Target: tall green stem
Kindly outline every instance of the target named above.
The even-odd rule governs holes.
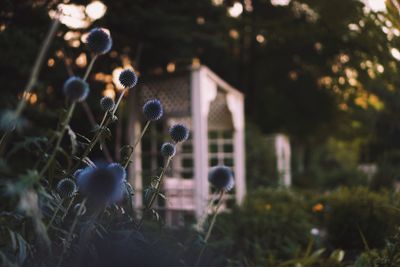
[[[63,246],[63,249],[58,262],[57,265],[57,267],[59,267],[62,263],[64,255],[65,254],[71,238],[76,226],[81,213],[82,212],[87,200],[87,198],[85,198],[81,203],[81,204],[77,212],[74,220],[68,233],[66,241]]]
[[[225,193],[225,191],[221,191],[220,193],[219,200],[215,209],[210,225],[204,239],[204,243],[205,243],[202,248],[197,259],[195,266],[196,267],[198,266],[201,260],[201,258],[205,250],[207,243],[208,240],[214,227],[218,213],[219,208],[221,207],[223,198]]]
[[[20,100],[17,107],[15,111],[15,120],[18,120],[24,109],[26,105],[27,100],[24,95],[32,91],[33,87],[36,85],[39,75],[41,67],[45,59],[46,54],[60,24],[59,18],[59,14],[57,14],[53,21],[51,26],[42,44],[38,54],[35,61],[34,65],[31,71],[29,79],[24,89],[23,96]],[[15,129],[12,129],[5,132],[0,140],[0,155],[3,152],[7,142],[11,135],[10,133]]]
[[[127,160],[124,165],[124,168],[127,168],[130,163],[130,162],[135,151],[136,146],[137,146],[142,139],[148,128],[151,122],[152,121],[148,121],[145,126],[141,132],[140,136],[139,137],[135,142],[132,150],[129,155]]]
[[[111,118],[106,112],[105,117],[104,116],[102,122],[100,125],[98,130],[95,134],[81,156],[79,160],[73,167],[71,171],[71,173],[78,169],[80,165],[86,157],[87,157],[94,147],[98,142],[103,133],[103,132],[108,125],[111,121]]]
[[[57,207],[53,214],[53,215],[51,219],[46,227],[46,229],[49,229],[51,226],[56,217],[56,216],[61,208],[63,204],[64,200],[64,198],[58,206],[57,204]]]
[[[218,192],[215,192],[211,198],[211,199],[208,204],[205,210],[199,219],[198,222],[195,227],[197,229],[200,231],[201,231],[202,226],[205,221],[206,220],[209,213],[209,211],[212,207],[214,203],[219,197],[219,196]]]
[[[127,90],[128,89],[124,89],[119,96],[119,97],[114,108],[112,112],[112,115],[115,115],[115,113],[119,106],[125,93]]]
[[[72,115],[76,106],[76,102],[73,102],[70,107],[65,118],[61,124],[61,129],[58,133],[57,141],[56,142],[55,147],[49,159],[46,164],[42,169],[39,175],[41,176],[45,175],[44,174],[51,165],[55,158],[60,147],[62,139],[72,117]]]
[[[85,74],[83,78],[84,81],[86,81],[91,71],[98,56],[97,55],[93,55],[91,60],[86,70]]]
[[[149,202],[146,205],[144,212],[144,214],[141,219],[138,226],[138,229],[140,229],[143,223],[145,213],[151,209],[160,192],[164,176],[165,176],[165,173],[169,166],[172,159],[172,157],[168,157],[168,158],[161,172],[157,183],[155,192],[152,195]]]
[[[65,210],[65,211],[61,219],[61,221],[65,221],[64,220],[68,213],[75,199],[76,195],[74,195],[70,201],[66,209]]]

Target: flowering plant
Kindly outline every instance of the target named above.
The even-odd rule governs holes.
[[[118,262],[117,266],[155,266],[159,258],[150,256],[150,252],[163,255],[167,248],[162,246],[156,249],[146,237],[144,227],[148,218],[156,218],[159,222],[161,217],[153,206],[160,197],[165,198],[161,192],[165,173],[177,152],[176,146],[189,139],[189,129],[183,124],[173,125],[169,130],[171,141],[165,143],[159,148],[165,163],[160,173],[145,190],[146,194],[143,210],[134,210],[133,199],[134,190],[127,176],[127,169],[132,160],[135,148],[143,137],[151,123],[160,120],[164,113],[162,103],[157,99],[151,99],[143,105],[143,116],[147,121],[141,133],[125,158],[119,162],[104,163],[91,160],[93,149],[104,142],[104,136],[111,133],[109,126],[118,119],[117,111],[127,91],[135,90],[138,80],[136,72],[128,68],[120,73],[118,81],[123,89],[117,101],[109,97],[103,97],[98,101],[104,116],[89,137],[75,132],[70,124],[78,104],[84,103],[90,96],[90,73],[97,59],[111,50],[113,42],[109,31],[101,28],[94,28],[87,34],[87,46],[91,55],[91,60],[83,77],[73,76],[66,79],[62,88],[67,104],[66,112],[60,117],[58,128],[47,136],[34,138],[35,143],[41,152],[34,165],[15,179],[6,179],[20,172],[9,168],[7,160],[15,150],[11,148],[10,143],[22,117],[26,99],[22,98],[16,110],[4,112],[0,122],[3,135],[0,141],[0,150],[2,179],[0,184],[3,198],[7,200],[0,215],[0,262],[2,266],[114,266]],[[213,168],[208,179],[218,192],[218,203],[198,256],[185,259],[184,255],[160,262],[169,266],[182,265],[182,261],[199,265],[225,192],[231,190],[234,184],[232,171],[228,168],[222,166]],[[68,151],[63,142],[66,135],[70,136],[72,151]],[[82,151],[77,150],[77,138],[85,139]],[[50,41],[55,32],[50,32],[46,41]],[[108,263],[102,254],[113,260]],[[29,94],[33,87],[28,87],[25,93]],[[111,248],[107,246],[112,243],[116,245]],[[106,253],[101,253],[106,246]],[[204,230],[201,224],[198,229]],[[49,46],[43,46],[44,51]]]

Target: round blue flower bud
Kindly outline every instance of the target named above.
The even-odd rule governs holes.
[[[146,102],[143,107],[143,111],[145,118],[149,121],[155,121],[160,119],[163,115],[163,108],[160,101],[156,99],[154,99]]]
[[[120,164],[118,163],[111,163],[106,167],[109,169],[113,172],[119,177],[123,180],[125,180],[127,175],[126,172],[125,168]]]
[[[175,144],[170,143],[166,142],[168,143],[164,143],[161,148],[161,153],[163,157],[173,157],[176,153],[176,148]]]
[[[133,70],[130,69],[126,69],[122,71],[119,76],[119,81],[124,88],[127,89],[133,88],[136,85],[138,80],[137,76]]]
[[[78,77],[73,76],[66,80],[63,86],[63,91],[67,98],[74,102],[79,102],[84,101],[87,97],[89,93],[89,85],[82,79]]]
[[[105,112],[113,110],[115,106],[115,104],[114,100],[110,97],[104,96],[106,97],[101,98],[100,103],[100,105],[103,111],[105,111]]]
[[[174,124],[169,130],[170,135],[172,140],[177,143],[180,142],[186,141],[189,137],[189,131],[185,125],[181,124]]]
[[[60,180],[57,185],[57,190],[61,198],[69,198],[73,196],[76,192],[77,191],[77,187],[75,183],[72,179],[67,178],[63,178],[65,179]]]
[[[213,187],[220,191],[224,191],[226,192],[231,190],[234,186],[234,181],[233,174],[232,170],[228,167],[224,166],[217,166],[210,169],[208,177],[208,181],[212,184]]]
[[[89,33],[87,39],[87,44],[90,50],[95,54],[100,55],[108,53],[111,49],[112,45],[112,39],[110,35],[104,30],[100,28],[93,28]]]
[[[80,192],[85,195],[89,199],[104,204],[113,204],[122,199],[124,191],[124,183],[126,174],[125,172],[121,172],[120,168],[113,165],[109,167],[111,165],[101,165],[97,167],[87,167],[80,172],[77,178],[77,182],[79,187]]]

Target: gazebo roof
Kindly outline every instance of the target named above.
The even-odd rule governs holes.
[[[218,93],[210,110],[211,111],[216,111],[209,114],[214,114],[219,117],[221,116],[225,116],[227,110],[226,103],[222,103],[222,101],[226,101],[224,95],[229,94],[233,94],[242,98],[244,97],[241,92],[226,82],[213,72],[206,66],[203,65],[195,68],[189,68],[186,70],[181,72],[165,75],[148,77],[139,87],[139,104],[142,105],[148,100],[153,98],[157,98],[163,103],[165,115],[170,117],[181,118],[186,118],[191,116],[191,73],[194,71],[203,71],[211,81],[217,85]]]

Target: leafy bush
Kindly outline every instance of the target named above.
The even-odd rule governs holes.
[[[394,233],[396,225],[400,223],[400,212],[394,208],[396,198],[393,199],[387,192],[382,192],[378,193],[370,191],[366,188],[362,187],[352,189],[348,188],[340,188],[327,198],[327,206],[325,214],[325,225],[327,232],[327,240],[333,247],[355,252],[360,252],[367,246],[370,248],[382,248],[385,244],[385,239]]]
[[[279,183],[279,176],[276,167],[276,161],[274,149],[274,146],[268,143],[266,138],[255,125],[249,124],[246,129],[246,165],[247,167],[246,172],[247,176],[252,178],[247,180],[247,186],[250,190],[254,190],[262,186],[277,186]]]
[[[215,235],[220,239],[225,239],[226,244],[220,244],[225,253],[229,254],[233,258],[255,263],[258,266],[265,266],[272,258],[287,259],[294,256],[304,247],[308,244],[310,237],[309,233],[311,228],[311,214],[306,211],[307,204],[301,196],[288,190],[282,189],[260,189],[248,195],[242,207],[235,209],[232,213],[220,217],[216,229]]]

